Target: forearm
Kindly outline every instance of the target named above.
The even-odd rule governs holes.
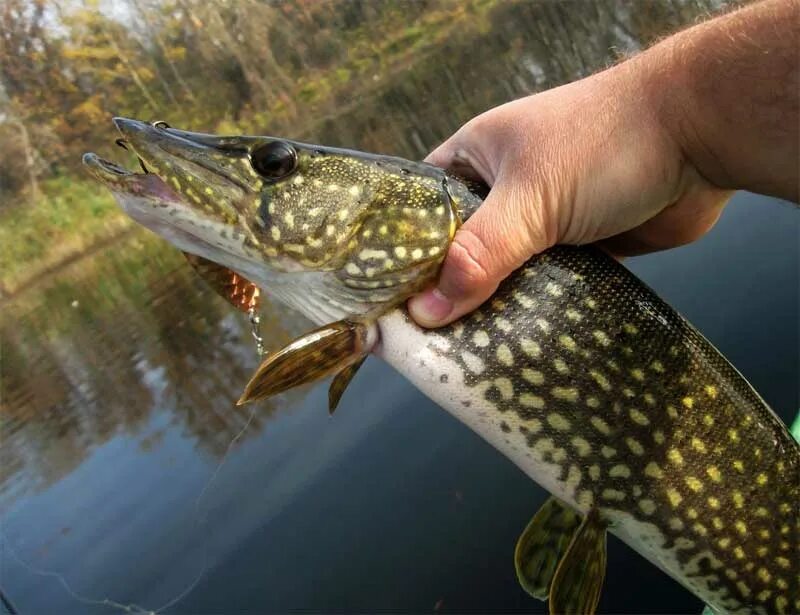
[[[660,43],[641,55],[639,61],[648,64],[643,85],[654,105],[657,116],[691,164],[712,184],[724,188],[749,190],[797,201],[800,195],[800,0],[765,0],[689,29]]]

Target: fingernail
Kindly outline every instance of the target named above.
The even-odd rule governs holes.
[[[434,288],[411,298],[408,303],[408,308],[411,315],[418,323],[424,326],[434,326],[440,323],[449,316],[453,310],[454,304],[442,293],[438,289]]]

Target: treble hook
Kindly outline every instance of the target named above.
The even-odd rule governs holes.
[[[124,138],[119,138],[115,140],[115,144],[120,147],[128,151],[127,142]]]
[[[170,128],[169,124],[167,122],[160,120],[151,123],[152,127],[157,129],[159,128],[166,129]]]

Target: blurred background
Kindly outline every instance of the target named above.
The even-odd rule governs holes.
[[[419,159],[470,117],[496,104],[587,75],[726,5],[715,0],[451,0],[297,0],[293,2],[169,0],[3,0],[0,7],[0,584],[0,613],[132,613],[161,609],[168,613],[367,612],[545,612],[545,605],[528,598],[516,583],[512,560],[515,539],[547,495],[501,456],[376,359],[368,360],[332,419],[328,417],[325,385],[299,390],[250,408],[233,406],[257,361],[248,322],[198,280],[177,251],[125,218],[105,191],[82,172],[79,156],[87,150],[133,164],[114,143],[113,114],[168,122],[174,127],[211,132],[268,134]],[[738,193],[714,231],[694,245],[626,263],[714,342],[788,423],[798,409],[798,214],[787,203]],[[699,601],[619,542],[612,539],[601,612],[700,613]],[[268,347],[278,347],[309,326],[302,318],[267,302],[261,325]]]

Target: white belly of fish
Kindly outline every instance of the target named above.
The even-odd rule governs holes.
[[[467,387],[461,365],[451,358],[451,341],[435,330],[422,329],[412,322],[404,311],[394,310],[379,319],[380,340],[372,351],[402,374],[428,397],[478,434],[514,463],[536,482],[554,495],[582,512],[587,512],[589,508],[576,501],[576,490],[568,475],[566,481],[560,480],[561,468],[556,464],[543,461],[542,454],[545,450],[529,446],[524,435],[519,431],[516,419],[508,413],[502,413],[483,395],[489,384]],[[479,375],[485,368],[484,360],[476,354],[467,358],[467,362],[474,373]],[[501,426],[505,423],[510,429],[505,432]]]

